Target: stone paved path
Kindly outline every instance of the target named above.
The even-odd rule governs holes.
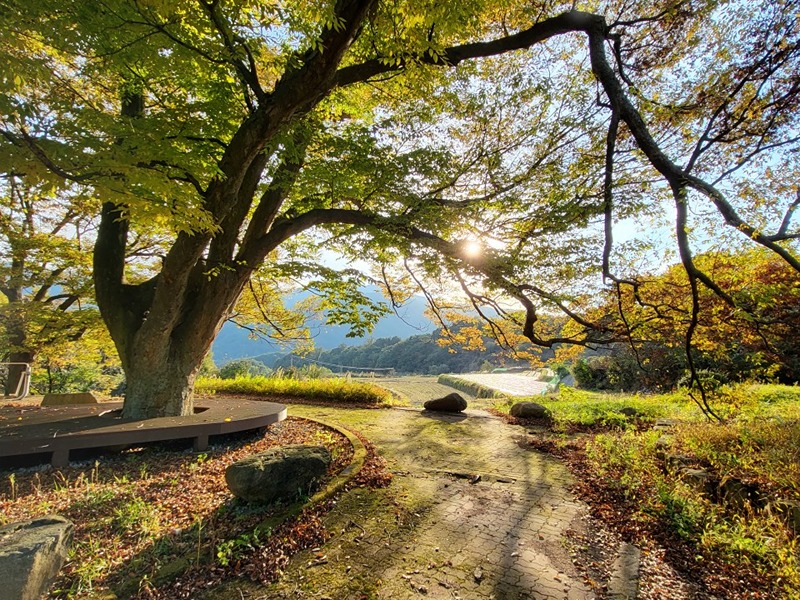
[[[426,509],[414,514],[414,524],[405,530],[345,522],[342,532],[318,552],[331,564],[321,565],[316,573],[307,572],[312,562],[307,554],[297,557],[280,585],[262,597],[355,598],[528,599],[581,599],[594,597],[572,565],[563,537],[568,529],[580,530],[584,506],[567,491],[572,477],[560,463],[549,456],[525,449],[518,442],[525,429],[510,426],[480,410],[469,411],[466,417],[430,415],[415,409],[375,410],[342,410],[325,407],[291,406],[290,415],[322,418],[361,432],[376,445],[396,475],[387,496],[421,498]],[[365,567],[353,570],[347,589],[331,589],[324,569],[352,572],[351,564]],[[356,575],[365,593],[357,594]]]

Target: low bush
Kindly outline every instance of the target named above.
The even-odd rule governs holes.
[[[548,408],[553,417],[553,427],[557,432],[575,428],[614,427],[625,429],[638,422],[652,422],[659,418],[702,419],[702,414],[692,402],[682,394],[638,395],[628,395],[616,393],[605,393],[580,390],[562,385],[558,394],[525,398],[502,399],[495,403],[495,408],[507,414],[513,404],[523,400],[536,402]],[[628,416],[621,411],[626,408],[635,410],[635,417]]]
[[[264,396],[283,396],[300,398],[310,400],[323,400],[328,402],[370,405],[388,404],[393,400],[390,392],[373,384],[357,382],[339,378],[333,379],[314,379],[304,380],[270,377],[238,377],[233,379],[198,378],[195,389],[199,393],[212,394],[219,393]]]
[[[234,379],[238,377],[249,377],[266,376],[270,374],[270,369],[263,363],[257,360],[250,358],[243,358],[230,361],[219,368],[218,376],[222,379]]]
[[[495,398],[506,397],[504,394],[492,388],[451,375],[447,374],[443,374],[438,377],[437,382],[443,385],[446,385],[455,389],[471,395],[477,398]]]

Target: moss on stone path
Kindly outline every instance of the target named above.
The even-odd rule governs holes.
[[[390,487],[383,490],[355,489],[343,495],[324,521],[333,537],[319,550],[302,552],[292,560],[282,580],[268,588],[245,582],[233,582],[211,593],[210,599],[277,598],[445,598],[479,599],[498,598],[589,598],[594,597],[573,567],[562,540],[566,529],[580,529],[583,507],[567,490],[571,478],[564,467],[551,457],[523,449],[516,437],[525,432],[488,416],[434,416],[412,410],[348,410],[326,407],[290,406],[290,415],[322,418],[361,432],[377,445],[396,476]]]

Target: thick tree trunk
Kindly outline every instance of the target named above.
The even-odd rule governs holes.
[[[130,349],[122,361],[126,379],[126,390],[123,416],[134,418],[150,418],[193,414],[193,394],[195,379],[217,333],[234,298],[222,301],[219,306],[201,315],[184,313],[184,320],[166,337],[159,332],[143,327],[131,335],[130,343],[122,344]],[[159,307],[153,304],[153,310],[158,311]]]
[[[194,383],[199,367],[195,360],[187,357],[181,358],[175,357],[153,368],[148,361],[134,362],[125,369],[126,379],[126,390],[123,417],[144,419],[166,416],[190,415],[194,413],[193,395]]]
[[[97,304],[118,351],[126,377],[127,389],[123,413],[125,417],[149,418],[192,414],[193,410],[193,384],[200,365],[222,323],[254,269],[261,265],[268,252],[292,235],[315,223],[309,220],[284,219],[277,232],[272,230],[282,203],[295,180],[300,163],[287,160],[272,185],[262,197],[240,248],[237,240],[252,206],[267,160],[263,153],[268,144],[321,101],[334,88],[336,69],[376,0],[338,0],[336,4],[337,24],[322,31],[320,50],[298,53],[298,63],[287,68],[269,95],[254,89],[260,101],[229,141],[218,163],[219,172],[201,192],[204,207],[213,217],[219,229],[213,232],[180,232],[162,261],[160,273],[147,282],[132,285],[125,281],[125,256],[129,231],[127,206],[107,202],[103,206],[93,255],[94,279]],[[128,119],[133,128],[145,115],[143,93],[127,90],[122,93],[121,118]]]

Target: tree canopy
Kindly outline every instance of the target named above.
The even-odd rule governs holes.
[[[90,253],[93,241],[93,220],[90,200],[74,195],[58,195],[51,183],[36,176],[36,168],[28,170],[21,164],[0,180],[0,360],[11,363],[5,383],[5,394],[16,390],[23,363],[55,366],[62,365],[78,340],[95,338],[90,345],[103,346],[97,341],[107,337],[98,310],[93,304]]]
[[[620,340],[619,331],[590,315],[604,286],[636,291],[643,257],[664,265],[666,255],[644,235],[659,222],[669,222],[678,259],[688,276],[689,320],[684,339],[689,355],[701,308],[698,289],[708,289],[729,306],[748,310],[692,258],[699,247],[761,245],[794,270],[800,270],[793,213],[798,203],[798,117],[800,37],[797,1],[635,0],[578,3],[471,0],[464,2],[349,0],[319,3],[252,0],[145,0],[11,2],[3,12],[1,127],[3,155],[35,164],[66,185],[88,190],[103,202],[94,251],[96,298],[127,375],[126,415],[149,416],[190,412],[193,380],[212,339],[256,270],[266,280],[323,278],[331,298],[349,298],[334,272],[319,270],[320,257],[328,249],[374,265],[373,275],[396,300],[415,285],[439,279],[464,291],[475,309],[491,319],[508,318],[532,343],[547,347],[564,341],[588,345]],[[138,266],[125,261],[131,246],[145,231],[159,240],[159,250]],[[539,324],[557,312],[576,325],[565,336]],[[620,223],[641,230],[626,246],[613,244]],[[521,314],[508,309],[508,298],[522,305]]]

